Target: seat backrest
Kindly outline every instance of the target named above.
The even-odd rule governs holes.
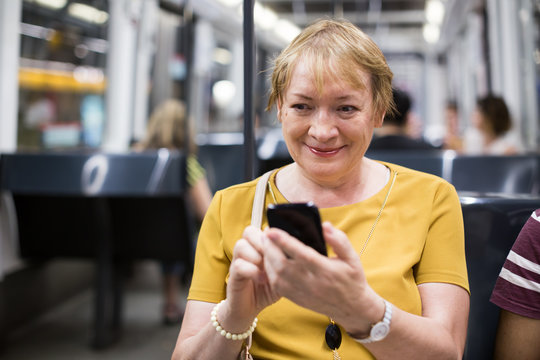
[[[450,181],[458,191],[470,191],[490,193],[521,194],[532,194],[537,193],[538,181],[540,174],[538,157],[530,155],[521,155],[517,156],[459,156],[455,158],[452,164],[452,169]]]
[[[112,154],[104,153],[14,153],[1,155],[0,189],[18,194],[27,194],[77,196],[144,196],[167,195],[181,195],[185,188],[185,156],[180,152],[161,149],[156,151],[148,151],[141,153]]]
[[[535,209],[540,207],[540,198],[524,197],[501,197],[493,196],[489,197],[482,195],[468,196],[460,196],[463,212],[465,232],[465,244],[471,299],[467,339],[464,359],[473,360],[492,359],[495,338],[499,314],[499,308],[489,301],[494,286],[507,255],[522,227]]]
[[[122,154],[1,154],[1,190],[10,193],[15,205],[20,249],[22,258],[81,257],[95,257],[99,250],[99,239],[105,239],[110,243],[114,258],[136,258],[191,261],[192,249],[192,229],[190,212],[184,196],[184,176],[185,166],[183,154],[159,150],[142,153]]]
[[[433,150],[425,150],[421,151],[413,150],[369,150],[366,154],[367,157],[373,159],[392,163],[445,178],[445,167],[447,162],[452,160],[455,155],[453,151]]]
[[[198,159],[206,171],[207,176],[210,187],[214,193],[229,186],[240,183],[245,181],[245,157],[243,144],[205,144],[199,146],[198,153]]]

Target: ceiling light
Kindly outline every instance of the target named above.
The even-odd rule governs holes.
[[[66,4],[68,0],[34,0],[34,2],[41,6],[56,10],[63,8]]]
[[[292,41],[301,31],[300,29],[288,20],[281,19],[277,21],[274,30],[275,34],[280,38],[288,43]]]
[[[428,24],[424,24],[423,29],[423,36],[426,42],[432,44],[436,43],[439,39],[440,35],[440,30],[438,25],[434,24],[426,23]]]
[[[263,29],[266,30],[270,29],[274,26],[278,19],[278,17],[275,12],[263,6],[256,2],[254,6],[254,22]]]
[[[218,47],[213,50],[213,55],[212,57],[214,62],[218,63],[222,65],[227,65],[231,64],[232,60],[232,55],[230,51],[224,48],[223,48]]]
[[[426,11],[426,19],[428,23],[442,24],[444,17],[445,11],[445,7],[443,3],[439,0],[429,0],[426,4],[425,13]]]
[[[96,8],[85,4],[77,3],[71,3],[68,8],[68,14],[71,16],[90,23],[100,24],[104,24],[108,19],[108,13],[100,10]]]
[[[238,5],[243,1],[241,0],[218,0],[218,2],[226,6],[230,7],[234,7]]]
[[[235,85],[231,81],[225,80],[215,82],[212,88],[212,93],[216,106],[220,108],[224,108],[230,104],[235,95],[236,89]]]

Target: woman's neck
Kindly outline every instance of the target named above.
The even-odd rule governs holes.
[[[289,202],[301,202],[314,201],[316,205],[322,208],[348,205],[362,201],[376,194],[386,185],[389,177],[389,169],[383,165],[374,161],[364,158],[357,171],[349,174],[347,178],[338,180],[328,184],[318,181],[307,174],[295,163],[282,169],[276,176],[276,184],[278,189]]]

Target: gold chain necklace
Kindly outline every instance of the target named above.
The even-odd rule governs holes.
[[[379,210],[376,218],[364,243],[362,248],[359,253],[359,257],[362,255],[370,239],[381,216],[395,182],[398,173],[399,172],[395,171],[389,188],[384,199],[380,209]],[[267,184],[270,193],[272,197],[274,204],[278,204],[277,199],[273,191],[270,180]]]
[[[339,357],[338,349],[341,344],[342,336],[339,327],[331,317],[330,319],[330,323],[327,327],[325,334],[325,339],[328,347],[332,350],[333,356],[333,360],[341,360],[340,355]],[[359,253],[359,257],[361,257],[368,244],[369,241],[381,216],[395,182],[398,173],[399,172],[395,171],[393,176],[392,181],[381,206],[379,210],[376,218],[364,243],[362,248]],[[268,187],[273,200],[276,205],[277,203],[277,199],[273,191],[269,180],[268,183]],[[390,169],[387,170],[391,171]]]

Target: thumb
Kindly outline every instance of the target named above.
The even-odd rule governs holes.
[[[344,261],[348,263],[352,263],[358,261],[359,257],[352,246],[346,234],[342,231],[336,228],[329,222],[324,222],[322,225],[323,229],[323,233],[326,241],[328,245],[332,248],[337,257]]]

